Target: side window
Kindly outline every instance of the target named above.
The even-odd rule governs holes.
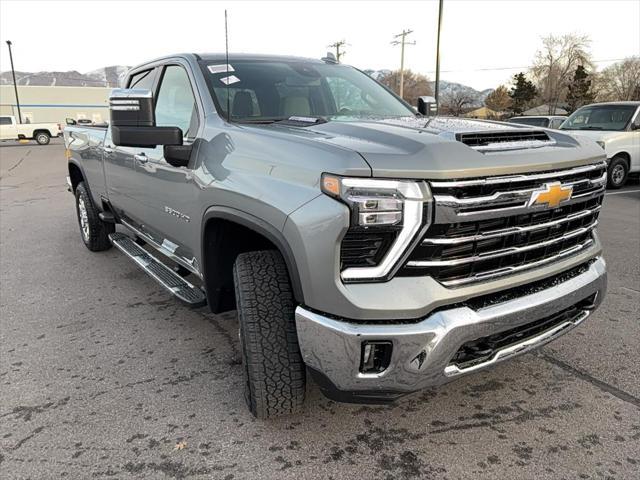
[[[0,125],[11,125],[11,118],[9,117],[0,117]]]
[[[136,88],[141,89],[152,90],[153,86],[154,78],[154,70],[148,70],[134,74],[130,79],[128,88]]]
[[[195,99],[188,76],[185,70],[179,66],[172,65],[166,67],[157,97],[155,110],[156,122],[156,126],[175,126],[181,128],[185,137],[191,137],[195,135],[198,127],[198,120]]]

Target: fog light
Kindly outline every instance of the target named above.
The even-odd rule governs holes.
[[[390,363],[392,351],[392,343],[389,341],[366,341],[362,343],[360,372],[366,374],[377,374],[382,372],[387,369]]]

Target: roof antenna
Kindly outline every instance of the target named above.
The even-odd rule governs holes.
[[[230,84],[229,75],[229,64],[228,41],[227,15],[227,10],[225,8],[225,43],[226,65],[226,79],[225,83],[227,115],[227,121],[231,122],[230,100],[229,93],[229,82]]]

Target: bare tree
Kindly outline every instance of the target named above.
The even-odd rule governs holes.
[[[454,116],[459,116],[467,111],[473,105],[476,100],[476,98],[471,94],[462,90],[454,90],[450,92],[442,95],[440,110],[445,112]]]
[[[506,87],[502,85],[500,85],[492,92],[486,97],[485,102],[485,106],[494,111],[499,112],[503,112],[510,108],[512,104],[512,100]]]
[[[434,95],[427,76],[417,73],[415,73],[410,70],[404,70],[404,82],[403,93],[405,101],[414,106],[417,104],[417,98],[420,96]],[[397,93],[398,93],[399,75],[400,71],[393,71],[380,79],[381,84],[382,83]]]
[[[568,86],[571,82],[576,69],[580,64],[586,68],[592,67],[591,56],[589,51],[590,39],[587,35],[568,34],[560,36],[549,35],[543,38],[543,47],[537,52],[532,70],[533,76],[537,81],[542,101],[549,105],[549,114],[553,114],[559,102],[565,98]]]
[[[597,78],[598,100],[605,101],[640,100],[640,56],[634,56],[613,64],[603,70]]]

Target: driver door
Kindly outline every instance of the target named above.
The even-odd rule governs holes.
[[[198,218],[197,196],[199,191],[194,181],[191,164],[187,167],[174,167],[165,161],[163,146],[149,149],[139,149],[135,164],[135,175],[138,185],[136,193],[137,203],[141,211],[139,228],[162,247],[163,252],[181,263],[194,266],[196,249],[199,244],[200,222]],[[199,114],[191,81],[185,67],[178,64],[160,66],[160,79],[155,102],[155,117],[157,126],[177,126],[182,130],[185,144],[193,143],[200,126]]]

